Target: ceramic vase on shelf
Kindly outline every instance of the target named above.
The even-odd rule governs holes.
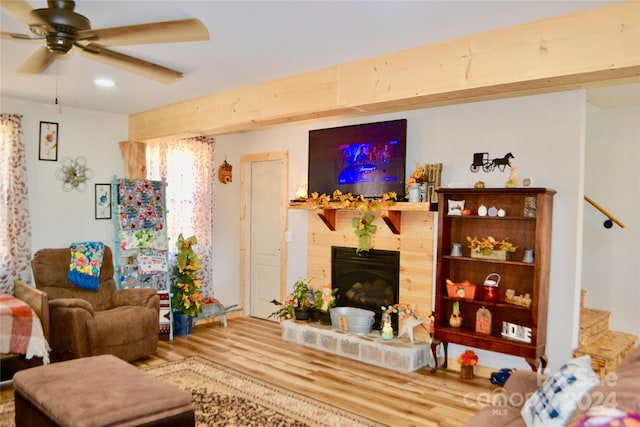
[[[408,202],[421,202],[421,192],[420,185],[416,183],[413,183],[408,185]]]
[[[460,370],[460,378],[464,380],[469,380],[474,378],[474,366],[461,365]]]
[[[456,314],[452,313],[449,321],[450,326],[457,328],[461,327],[463,318],[458,314]]]

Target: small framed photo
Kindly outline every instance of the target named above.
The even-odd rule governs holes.
[[[96,183],[95,186],[95,220],[104,219],[112,219],[111,206],[112,202],[111,189],[111,184],[100,184]]]
[[[44,122],[40,121],[39,142],[39,160],[52,161],[57,161],[58,147],[58,123],[48,122]]]

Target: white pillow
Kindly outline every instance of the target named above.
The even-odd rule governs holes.
[[[533,395],[528,398],[521,410],[521,415],[527,427],[559,427],[563,426],[576,408],[582,397],[593,387],[598,384],[599,380],[592,368],[590,355],[586,355],[571,360],[563,366],[546,380]]]

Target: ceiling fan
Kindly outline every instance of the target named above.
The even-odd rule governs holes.
[[[45,41],[46,45],[39,48],[17,68],[18,72],[32,74],[42,73],[62,55],[66,54],[75,46],[89,57],[143,76],[166,83],[170,83],[182,77],[183,73],[163,66],[107,49],[106,46],[116,46],[209,40],[208,30],[200,20],[194,18],[99,29],[92,29],[88,18],[75,12],[75,1],[65,0],[48,0],[48,8],[34,9],[24,0],[1,0],[0,5],[28,25],[33,35],[5,32],[1,32],[2,38],[8,38],[18,41]]]

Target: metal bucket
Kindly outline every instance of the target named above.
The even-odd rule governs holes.
[[[352,307],[337,307],[330,310],[331,321],[333,329],[340,330],[350,333],[361,335],[365,335],[371,332],[374,321],[375,314],[373,311]]]

